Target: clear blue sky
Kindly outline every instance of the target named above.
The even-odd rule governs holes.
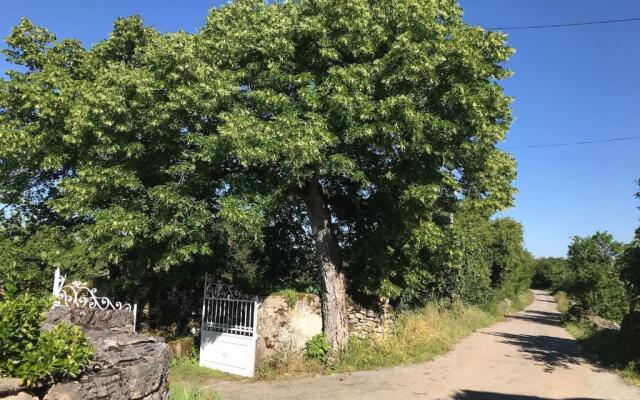
[[[514,77],[504,82],[508,94],[515,97],[514,109],[515,121],[504,146],[512,146],[593,140],[640,135],[640,21],[632,23],[543,30],[511,31],[508,42],[518,51],[507,65],[516,72]],[[587,235],[599,230],[608,230],[619,240],[630,241],[639,222],[638,202],[632,195],[638,190],[635,182],[640,176],[640,140],[610,144],[538,149],[513,149],[519,165],[516,206],[505,213],[524,223],[526,247],[537,256],[563,256],[572,235]],[[150,24],[162,31],[193,31],[202,25],[208,9],[221,1],[185,0],[180,2],[163,0],[118,0],[102,1],[70,0],[60,1],[31,0],[5,2],[0,13],[0,35],[4,38],[23,15],[62,37],[76,37],[88,47],[107,36],[116,17],[139,14]],[[595,20],[640,17],[640,1],[634,0],[461,0],[467,21],[487,27],[549,24]],[[0,59],[0,71],[6,70],[9,66]]]

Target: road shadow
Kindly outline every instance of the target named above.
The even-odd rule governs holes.
[[[526,311],[518,314],[511,315],[511,318],[520,320],[527,321],[549,325],[556,326],[562,326],[561,315],[557,313],[546,312],[542,311]]]
[[[484,392],[469,390],[464,390],[457,393],[452,397],[452,400],[553,400],[553,399],[534,396],[520,395],[509,394],[492,392]],[[601,400],[594,398],[566,398],[565,400]]]
[[[575,340],[543,335],[534,335],[493,332],[483,332],[483,333],[503,338],[500,342],[518,346],[527,359],[543,364],[545,372],[551,372],[557,368],[568,368],[570,364],[574,364],[579,365],[585,361]]]

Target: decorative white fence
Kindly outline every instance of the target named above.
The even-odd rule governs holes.
[[[133,326],[134,332],[136,327],[137,309],[137,304],[133,304],[118,302],[112,302],[108,297],[100,297],[96,295],[97,289],[93,288],[89,288],[76,281],[72,282],[71,284],[65,285],[66,277],[61,275],[59,267],[54,272],[53,296],[56,300],[53,306],[72,307],[85,307],[90,309],[107,310],[125,310],[130,311],[133,315]]]
[[[259,304],[257,296],[246,295],[231,286],[212,282],[208,274],[205,277],[205,285],[202,315],[200,361],[200,365],[243,376],[253,376],[255,365],[255,352],[257,336],[257,315]]]

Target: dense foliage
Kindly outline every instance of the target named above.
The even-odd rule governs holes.
[[[636,373],[640,375],[640,226],[636,231],[635,240],[629,244],[623,255],[621,265],[623,279],[627,284],[628,292],[631,299],[630,306],[631,312],[625,316],[621,324],[619,343],[620,352],[627,361],[634,362]],[[640,192],[635,196],[640,198]]]
[[[622,321],[620,332],[618,339],[618,346],[622,360],[622,361],[639,363],[637,366],[639,368],[638,373],[640,372],[640,311],[632,311],[626,315]]]
[[[536,271],[533,284],[541,287],[565,291],[586,310],[602,317],[618,321],[622,320],[627,312],[637,309],[640,298],[640,227],[633,241],[629,245],[615,241],[611,235],[605,232],[598,232],[588,237],[574,237],[569,247],[567,259],[544,258],[536,260]],[[627,320],[637,324],[637,317]],[[635,326],[626,329],[635,330]],[[635,196],[640,197],[640,193]]]
[[[582,306],[598,315],[613,320],[620,321],[628,307],[626,293],[624,284],[620,277],[619,265],[618,261],[623,249],[623,245],[615,241],[609,233],[598,232],[590,237],[574,237],[573,241],[569,247],[567,263],[575,275],[574,283],[571,288],[571,294]]]
[[[622,257],[621,268],[622,277],[628,285],[628,291],[634,307],[640,305],[640,226],[636,231],[634,240],[628,245]],[[640,199],[640,192],[635,195]],[[640,179],[638,183],[640,186]]]
[[[61,39],[23,19],[7,39],[9,61],[19,66],[0,82],[0,204],[7,205],[0,228],[0,280],[34,290],[46,288],[52,269],[61,265],[67,274],[93,280],[123,298],[149,304],[150,318],[158,324],[168,323],[158,309],[185,325],[199,293],[198,283],[204,271],[254,290],[297,289],[322,293],[326,327],[344,328],[344,289],[359,298],[386,297],[406,307],[432,298],[458,296],[481,305],[529,286],[531,258],[522,248],[522,227],[510,219],[492,221],[490,216],[512,204],[515,161],[497,147],[511,125],[510,102],[498,82],[511,74],[502,65],[514,51],[505,44],[505,35],[465,24],[455,0],[350,1],[326,0],[283,2],[239,0],[211,11],[202,30],[195,34],[158,32],[135,17],[117,20],[109,37],[88,50],[72,39]],[[327,332],[330,342],[343,341],[335,332]]]
[[[50,330],[42,332],[41,327],[45,312],[50,307],[50,300],[45,297],[37,297],[27,294],[22,294],[17,296],[3,300],[0,304],[0,376],[19,377],[28,385],[41,382],[50,383],[76,377],[81,373],[91,360],[93,356],[93,351],[89,345],[82,331],[76,326],[66,323],[60,323]]]
[[[530,286],[533,273],[533,257],[523,248],[523,230],[521,224],[509,218],[491,220],[475,213],[466,210],[459,213],[453,225],[445,231],[446,237],[435,256],[430,261],[431,268],[443,275],[438,282],[409,281],[404,286],[401,299],[415,304],[431,297],[458,297],[470,304],[487,305],[505,298],[512,298]]]
[[[556,291],[558,290],[569,291],[573,284],[573,271],[569,267],[566,259],[563,258],[547,257],[535,259],[534,269],[535,273],[532,284],[535,288],[549,289]]]

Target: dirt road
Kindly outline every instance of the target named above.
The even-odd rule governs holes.
[[[577,343],[560,324],[554,298],[543,292],[535,291],[535,301],[527,309],[502,322],[474,333],[462,341],[450,352],[430,362],[387,369],[288,381],[244,383],[225,382],[214,385],[224,400],[264,400],[269,399],[314,400],[381,399],[490,400],[576,399],[584,400],[640,400],[640,389],[628,386],[616,375],[601,369],[585,360]]]

